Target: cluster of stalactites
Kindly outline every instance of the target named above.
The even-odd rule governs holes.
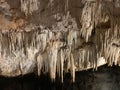
[[[64,19],[56,24],[58,25],[52,27],[52,30],[48,28],[42,26],[38,26],[33,28],[28,28],[31,29],[27,31],[17,32],[13,31],[4,33],[0,31],[0,70],[0,74],[6,76],[16,76],[21,74],[24,75],[33,72],[37,69],[37,74],[41,76],[41,73],[49,73],[50,76],[52,80],[56,80],[55,79],[57,75],[61,78],[61,82],[63,82],[63,76],[64,72],[70,72],[73,83],[75,80],[75,71],[87,70],[88,68],[92,68],[97,69],[98,66],[108,63],[111,66],[113,62],[119,64],[120,54],[120,40],[119,17],[114,16],[108,12],[105,11],[108,9],[103,9],[102,2],[94,2],[86,1],[83,9],[81,21],[82,27],[80,31],[78,28],[75,19],[70,16],[70,13],[66,13],[68,14],[62,18]],[[37,4],[38,0],[21,0],[22,10],[27,13],[25,14],[32,13],[37,8]],[[111,24],[111,28],[103,29],[102,27],[98,28],[97,27],[98,24],[107,22],[110,20]],[[31,9],[27,8],[30,7],[35,7]],[[106,62],[104,62],[104,57],[106,60]],[[102,11],[104,11],[103,15]],[[94,31],[95,33],[92,32]]]
[[[41,73],[49,73],[50,76],[52,80],[56,80],[55,79],[57,75],[61,78],[61,82],[63,82],[63,72],[70,72],[73,83],[75,80],[75,71],[87,70],[89,68],[97,68],[98,63],[97,60],[99,57],[97,54],[96,46],[93,42],[89,43],[84,42],[84,40],[80,38],[80,31],[77,26],[75,19],[71,18],[70,14],[68,12],[67,16],[63,17],[64,18],[62,22],[58,22],[58,23],[57,27],[53,27],[53,30],[48,29],[43,26],[38,27],[34,27],[34,30],[18,32],[10,31],[12,32],[1,32],[0,35],[0,46],[1,58],[0,65],[1,75],[12,76],[20,75],[20,74],[24,75],[28,73],[33,72],[37,67],[37,71],[38,75],[41,75]],[[71,24],[68,23],[71,22]]]
[[[92,36],[92,32],[94,31],[96,26],[101,19],[101,10],[102,6],[100,0],[96,1],[98,0],[88,0],[84,1],[84,7],[82,11],[82,15],[80,21],[82,26],[81,30],[81,34],[82,36],[85,40],[85,42],[88,42],[91,36]]]
[[[108,29],[105,33],[104,49],[105,58],[108,63],[108,65],[112,66],[114,62],[115,65],[118,65],[116,64],[120,65],[120,28],[119,30],[120,24],[120,19],[118,18],[114,18],[110,20],[112,20],[111,26],[112,24],[112,28]]]
[[[119,4],[120,4],[119,0],[114,1],[116,2],[111,2],[112,6],[106,5],[106,7],[104,3],[104,9],[103,7],[104,15],[102,16],[106,17],[105,16],[109,17],[110,27],[106,29],[103,36],[104,36],[103,46],[104,48],[104,52],[103,50],[105,58],[108,64],[108,65],[112,66],[114,62],[115,65],[120,65],[120,17],[119,8],[120,8]]]
[[[120,24],[120,17],[119,8],[120,8],[119,4],[120,2],[117,0],[115,2],[111,1],[104,0],[100,0],[92,2],[88,0],[89,1],[85,1],[84,4],[85,5],[82,12],[81,22],[82,26],[81,31],[81,35],[85,40],[85,42],[91,42],[91,38],[93,41],[93,43],[95,43],[97,48],[96,49],[99,56],[104,56],[106,60],[107,63],[112,66],[114,62],[116,65],[119,64],[120,58],[120,28],[119,30]],[[94,41],[92,38],[94,37]],[[94,36],[95,34],[97,36]],[[95,32],[94,34],[92,33]]]
[[[61,25],[65,25],[60,22],[57,28],[53,26],[53,30],[48,29],[41,26],[40,25],[39,30],[36,26],[33,31],[26,31],[18,32],[12,31],[6,32],[2,32],[2,30],[1,29],[0,36],[0,69],[1,73],[0,74],[6,76],[13,76],[24,75],[35,71],[37,67],[38,75],[41,75],[41,73],[49,73],[52,80],[54,80],[56,77],[56,73],[59,75],[63,83],[63,78],[64,64],[65,60],[70,61],[70,63],[66,63],[70,65],[66,65],[67,71],[69,68],[74,79],[75,76],[74,61],[73,55],[71,51],[71,49],[73,45],[74,39],[76,44],[77,30],[73,30],[76,29],[78,29],[74,19],[70,18],[68,13],[67,20],[64,20],[64,23],[68,24],[68,21],[72,22],[73,28],[70,25],[69,28],[65,28],[65,26],[63,26],[62,27],[67,30],[63,31],[54,31],[54,29],[58,29],[62,26]],[[68,67],[68,66],[72,66],[73,67]],[[71,58],[68,57],[71,56]],[[70,28],[70,32],[69,30]]]

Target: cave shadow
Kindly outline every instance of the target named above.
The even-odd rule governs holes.
[[[39,77],[34,74],[31,74],[14,78],[10,78],[0,77],[0,90],[120,90],[120,67],[117,66],[109,67],[107,65],[103,65],[105,66],[99,67],[97,71],[95,71],[92,69],[86,71],[76,72],[76,79],[75,83],[71,83],[70,77],[70,73],[64,74],[64,82],[63,84],[59,82],[59,79],[56,79],[56,82],[51,82],[50,78],[48,78],[48,75],[42,75]]]

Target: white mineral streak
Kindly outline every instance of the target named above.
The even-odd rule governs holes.
[[[26,15],[31,14],[35,11],[38,10],[39,7],[38,7],[40,3],[38,0],[20,0],[21,4],[21,11],[23,11]]]

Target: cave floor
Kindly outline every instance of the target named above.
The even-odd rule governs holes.
[[[0,77],[0,90],[120,90],[120,67],[117,66],[109,67],[106,65],[105,66],[99,67],[97,71],[89,70],[80,72],[76,72],[76,82],[74,84],[70,83],[70,76],[69,74],[65,74],[64,77],[64,82],[65,83],[61,84],[56,80],[56,82],[55,83],[51,83],[51,82],[47,75],[46,76],[42,76],[39,78],[33,74],[27,75],[23,77],[12,78],[8,78]]]

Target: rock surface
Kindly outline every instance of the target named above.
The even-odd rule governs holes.
[[[120,1],[118,0],[1,0],[0,3],[0,75],[12,77],[23,75],[35,72],[39,75],[48,73],[53,81],[58,76],[63,83],[63,73],[70,72],[73,83],[75,80],[75,71],[86,70],[90,68],[96,69],[100,66],[106,64],[112,66],[114,62],[115,65],[120,65],[120,16]]]

